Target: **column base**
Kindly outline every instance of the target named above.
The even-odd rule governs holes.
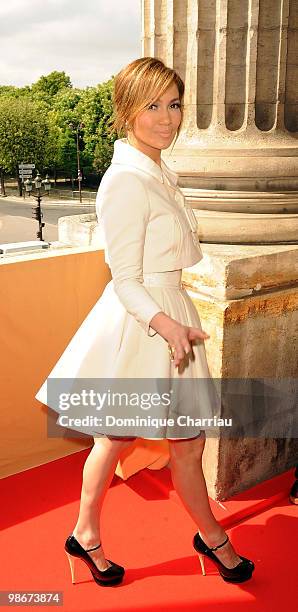
[[[298,191],[293,191],[288,193],[228,191],[197,189],[182,189],[187,200],[193,208],[198,221],[198,231],[199,239],[204,242],[231,244],[298,244]]]
[[[265,434],[260,433],[254,437],[247,435],[244,428],[242,436],[232,439],[224,435],[207,439],[204,454],[204,471],[210,495],[215,499],[223,500],[287,469],[294,464],[297,453],[297,436],[294,432],[293,416],[287,395],[271,399],[262,394],[262,379],[266,389],[266,379],[270,378],[282,382],[287,379],[293,380],[293,390],[297,374],[297,357],[295,351],[295,337],[297,333],[297,319],[298,303],[295,264],[297,258],[298,246],[236,246],[202,244],[204,257],[198,264],[183,270],[183,284],[190,296],[199,314],[202,328],[211,336],[205,344],[208,363],[211,375],[215,379],[239,379],[249,383],[250,379],[260,379],[260,385],[250,385],[253,391],[258,390],[256,397],[252,396],[250,408],[258,423],[263,409],[273,415],[269,422],[265,422]],[[243,402],[251,399],[234,396],[234,408],[243,409]],[[227,403],[221,416],[228,418]],[[282,427],[285,434],[276,436],[275,432]]]

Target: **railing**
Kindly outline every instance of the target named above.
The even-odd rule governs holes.
[[[54,199],[61,200],[68,200],[79,201],[79,191],[75,190],[58,189],[52,188],[48,194],[43,194],[44,202],[50,201]],[[95,204],[96,196],[98,191],[91,191],[84,190],[82,193],[82,204]],[[19,196],[19,192],[17,188],[8,186],[6,189],[6,193],[7,197],[12,196]],[[28,194],[24,191],[23,198],[28,200]],[[1,190],[0,193],[1,196]]]
[[[63,190],[52,188],[49,195],[49,199],[58,199],[75,200],[79,200],[79,191],[67,190],[63,189]],[[81,192],[82,194],[82,203],[87,202],[85,201],[95,203],[97,192],[95,191],[85,191],[85,190]]]
[[[82,199],[85,200],[87,199],[89,201],[95,202],[97,192],[82,191]],[[72,195],[73,199],[79,199],[79,191],[72,191]]]

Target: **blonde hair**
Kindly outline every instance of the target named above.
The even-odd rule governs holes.
[[[127,136],[127,132],[131,127],[137,115],[157,99],[162,96],[169,86],[175,83],[178,87],[180,103],[184,94],[184,84],[182,80],[175,70],[168,67],[158,58],[150,57],[142,57],[131,62],[118,73],[115,78],[113,94],[112,98],[113,102],[114,112],[112,119],[112,125],[108,129],[109,133],[116,132],[119,137]],[[181,102],[181,121],[176,134],[176,138],[178,137],[182,123],[183,115],[183,106]]]

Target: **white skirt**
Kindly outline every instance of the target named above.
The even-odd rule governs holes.
[[[134,317],[127,312],[116,294],[111,280],[106,286],[102,294],[76,332],[35,396],[41,402],[60,414],[56,425],[92,436],[135,437],[146,439],[188,439],[204,434],[202,419],[210,419],[219,414],[220,400],[208,367],[204,340],[192,341],[192,354],[187,355],[177,368],[170,359],[167,342],[161,335],[148,336]],[[131,403],[124,408],[115,404],[108,407],[109,423],[98,406],[91,411],[78,402],[71,410],[71,421],[69,410],[57,403],[57,392],[69,394],[75,389],[78,394],[89,382],[107,383],[110,391],[114,381],[114,391],[124,391],[122,379],[129,379],[129,390],[133,383],[139,394],[144,387],[152,392],[168,391],[167,401],[150,409]],[[181,282],[182,270],[144,274],[144,286],[165,313],[182,324],[202,329],[198,312]],[[124,425],[123,421],[130,416],[131,420]],[[90,416],[102,417],[96,420]]]

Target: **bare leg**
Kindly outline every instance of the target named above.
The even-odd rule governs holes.
[[[122,450],[132,443],[132,441],[102,437],[94,438],[94,445],[84,465],[79,515],[73,534],[80,544],[85,548],[91,548],[101,542],[100,535],[100,515],[105,495],[110,485]],[[105,558],[103,546],[98,549],[88,553],[101,571],[111,566]]]
[[[201,435],[198,439],[170,441],[170,452],[171,456],[170,463],[172,479],[174,486],[186,509],[195,522],[198,526],[198,530],[205,543],[210,547],[216,546],[225,540],[226,534],[224,530],[216,520],[213,514],[210,506],[206,484],[202,468],[202,456],[205,444],[205,435]],[[235,567],[241,560],[235,551],[231,543],[227,542],[222,548],[216,551],[216,556],[229,568]]]

